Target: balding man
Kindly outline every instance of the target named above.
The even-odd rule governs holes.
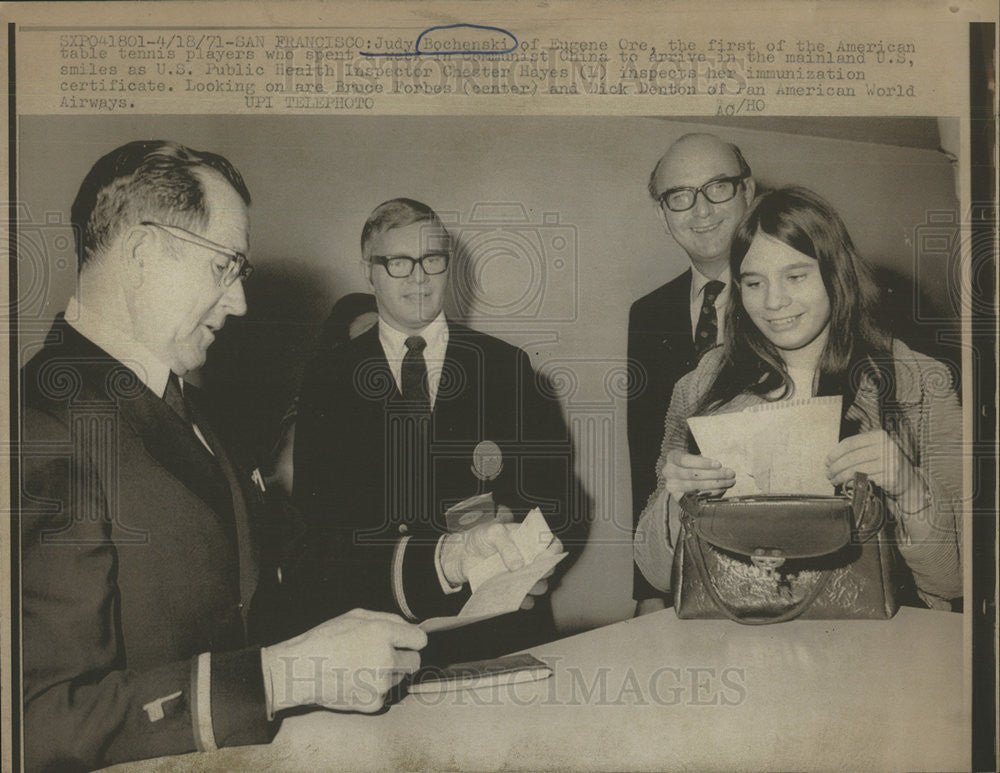
[[[724,309],[730,286],[728,258],[733,233],[754,196],[755,184],[749,167],[738,147],[707,133],[686,134],[674,142],[654,167],[647,186],[665,230],[686,253],[691,265],[682,274],[633,303],[629,315],[628,357],[635,374],[631,384],[628,407],[628,433],[635,524],[656,484],[656,465],[662,441],[665,416],[675,382],[694,367],[702,353],[721,340]],[[664,607],[664,601],[636,570],[633,587],[638,615]]]
[[[240,174],[221,156],[162,141],[138,141],[116,148],[98,161],[85,178],[72,208],[80,265],[77,293],[56,319],[44,345],[22,370],[21,500],[20,525],[25,769],[80,770],[149,757],[269,741],[276,727],[270,720],[283,710],[312,705],[371,713],[381,708],[388,689],[418,666],[425,633],[393,613],[353,610],[270,647],[254,646],[255,609],[267,586],[266,553],[278,534],[266,529],[260,483],[217,430],[195,388],[182,379],[205,362],[208,349],[228,318],[246,313],[243,282],[252,272],[247,256],[250,194]]]

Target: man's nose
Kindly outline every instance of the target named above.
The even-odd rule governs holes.
[[[415,262],[411,273],[407,280],[419,284],[423,283],[428,280],[428,276],[424,270],[421,262]]]
[[[700,217],[706,217],[712,212],[712,205],[708,200],[703,191],[698,191],[695,195],[695,201],[693,207],[694,214]]]
[[[242,316],[246,314],[247,310],[247,305],[244,287],[242,279],[236,279],[226,290],[221,299],[228,314],[234,316]]]

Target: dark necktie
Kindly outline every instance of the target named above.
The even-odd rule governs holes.
[[[704,298],[696,328],[694,341],[696,352],[699,357],[708,349],[715,345],[718,333],[718,325],[717,314],[714,303],[725,286],[725,282],[717,280],[711,280],[703,287]]]
[[[168,377],[167,385],[162,398],[167,404],[181,419],[189,429],[194,432],[199,442],[214,456],[217,452],[202,433],[193,418],[189,404],[181,387],[180,379],[175,373],[171,372]]]
[[[412,336],[407,338],[405,343],[407,351],[402,362],[401,375],[401,390],[403,399],[417,411],[429,413],[431,409],[429,393],[427,368],[423,352],[426,346],[426,342],[422,336]]]
[[[187,425],[192,425],[192,421],[189,407],[184,397],[180,384],[180,380],[176,373],[170,372],[163,398],[168,405]]]

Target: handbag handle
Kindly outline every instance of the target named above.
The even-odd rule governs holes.
[[[886,508],[877,495],[874,484],[865,473],[857,472],[853,480],[844,485],[845,493],[850,492],[855,521],[854,535],[856,543],[865,543],[877,535],[884,527],[886,520]]]
[[[736,613],[721,597],[708,571],[703,551],[702,540],[688,528],[685,542],[694,547],[692,554],[695,566],[703,585],[716,605],[729,619],[741,624],[750,625],[758,625],[785,622],[796,618],[803,614],[825,588],[831,577],[833,572],[822,572],[814,586],[802,600],[786,611],[771,617],[743,617]]]

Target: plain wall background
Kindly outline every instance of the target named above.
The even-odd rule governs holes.
[[[22,117],[19,136],[18,173],[20,210],[19,313],[22,362],[37,349],[52,319],[74,291],[75,266],[68,212],[80,181],[97,158],[124,142],[159,137],[224,154],[241,170],[253,194],[251,256],[257,272],[247,285],[249,315],[231,320],[212,349],[202,382],[240,416],[249,440],[266,449],[295,390],[301,367],[333,302],[347,292],[368,291],[358,267],[360,230],[370,210],[386,199],[404,195],[428,203],[452,223],[462,246],[450,306],[473,326],[523,346],[559,388],[576,439],[579,475],[593,505],[592,541],[553,596],[557,619],[566,631],[618,621],[631,613],[631,514],[626,435],[624,366],[628,309],[632,301],[678,274],[687,264],[684,254],[662,229],[645,186],[651,168],[672,140],[689,131],[711,131],[740,145],[759,182],[770,185],[802,183],[829,199],[842,215],[861,254],[901,277],[895,302],[907,309],[915,270],[922,295],[917,347],[958,362],[958,347],[935,339],[958,315],[949,219],[958,211],[952,167],[937,147],[937,123],[931,119],[788,119],[787,133],[777,118],[714,126],[692,119],[592,117],[88,117]]]

